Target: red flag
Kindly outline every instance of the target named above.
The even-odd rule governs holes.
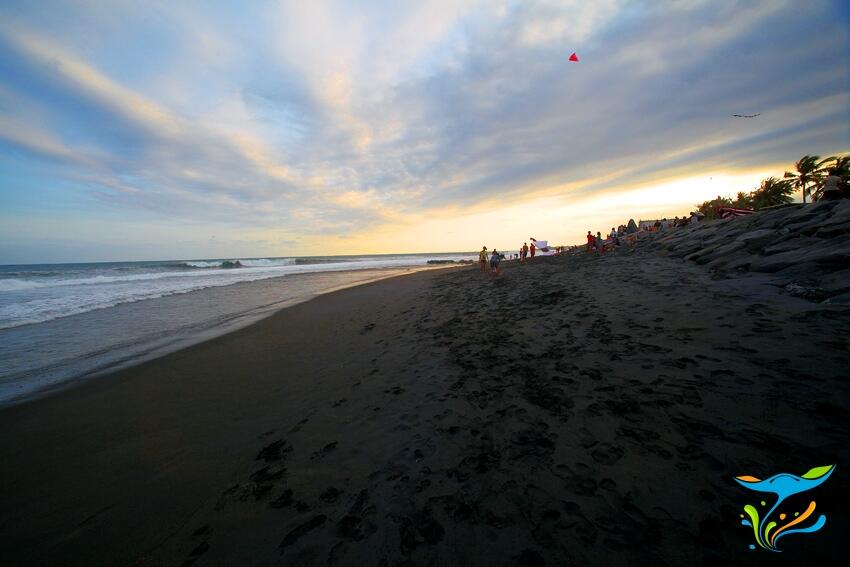
[[[576,62],[577,62],[580,60],[575,52],[569,57],[569,61]]]

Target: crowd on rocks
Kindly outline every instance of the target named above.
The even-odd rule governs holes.
[[[586,251],[602,253],[625,244],[633,244],[642,233],[665,232],[671,229],[698,223],[704,217],[697,212],[693,212],[688,215],[671,219],[664,218],[652,221],[641,221],[637,224],[634,219],[630,219],[627,224],[622,224],[617,227],[612,227],[608,235],[604,238],[599,230],[595,235],[589,230],[587,234]]]

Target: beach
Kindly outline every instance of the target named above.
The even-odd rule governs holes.
[[[429,254],[222,259],[0,266],[0,407],[39,397],[45,392],[68,387],[83,379],[117,370],[240,328],[279,310],[328,292],[400,274],[470,260],[472,255]]]
[[[751,496],[733,481],[739,475],[801,474],[815,466],[838,464],[838,472],[817,499],[829,519],[821,534],[789,541],[789,551],[768,556],[774,564],[833,564],[850,524],[839,504],[849,496],[841,468],[848,464],[850,304],[840,301],[817,301],[776,284],[781,272],[716,271],[663,235],[649,235],[633,247],[602,254],[577,253],[504,264],[499,278],[466,266],[404,275],[330,293],[285,309],[240,330],[0,412],[1,491],[0,562],[6,565],[717,565],[752,564],[764,550],[751,551],[752,531],[740,526],[740,511]]]

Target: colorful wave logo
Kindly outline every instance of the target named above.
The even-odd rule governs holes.
[[[782,537],[795,533],[811,533],[819,530],[826,524],[826,516],[821,514],[814,523],[805,527],[799,527],[811,517],[816,507],[816,502],[812,500],[804,511],[796,511],[792,513],[780,512],[777,518],[782,525],[771,519],[773,513],[777,511],[786,499],[797,494],[813,489],[826,481],[835,469],[835,464],[813,468],[801,476],[785,473],[781,473],[764,480],[751,476],[739,476],[734,479],[742,486],[754,491],[775,494],[778,499],[761,519],[758,510],[754,505],[744,505],[744,511],[749,519],[741,513],[741,524],[753,528],[756,542],[762,548],[779,553],[778,542]],[[763,499],[760,503],[762,507],[767,506]],[[755,545],[751,544],[749,549],[756,549]]]

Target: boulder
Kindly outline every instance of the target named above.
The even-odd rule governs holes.
[[[667,250],[669,254],[709,267],[714,272],[730,275],[748,271],[767,274],[766,279],[787,293],[815,302],[847,303],[850,296],[850,200],[835,202],[823,202],[805,206],[800,205],[765,211],[731,220],[706,222],[686,231],[675,232],[650,244]]]
[[[796,264],[812,262],[820,266],[821,271],[836,271],[850,266],[850,243],[836,245],[826,242],[821,245],[816,245],[762,257],[755,257],[750,267],[751,271],[770,273],[778,272]]]
[[[765,228],[743,233],[736,238],[736,242],[742,242],[748,251],[755,251],[759,250],[777,238],[778,232],[771,228]]]
[[[770,255],[778,253],[796,250],[819,244],[822,244],[822,240],[818,238],[794,235],[787,237],[783,237],[779,239],[774,243],[766,247],[762,251],[762,255]]]

